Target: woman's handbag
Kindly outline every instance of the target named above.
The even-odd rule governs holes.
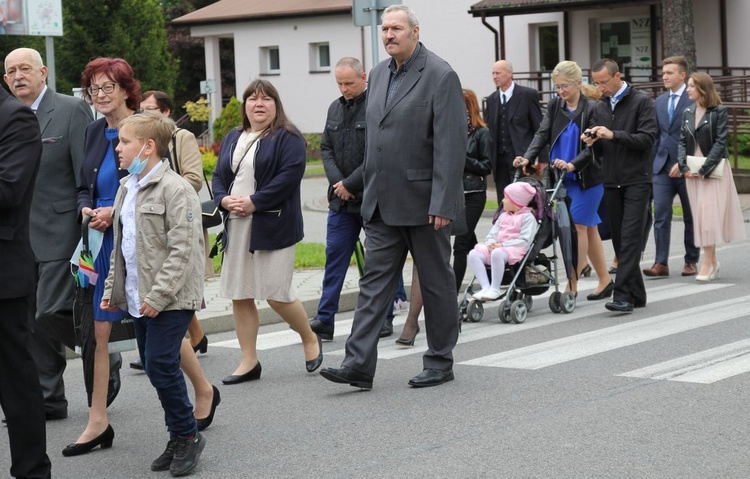
[[[219,209],[215,205],[213,199],[214,197],[206,176],[204,170],[203,175],[211,200],[202,202],[201,206],[203,229],[207,229],[212,227],[219,226],[222,222],[222,218]],[[177,133],[180,129],[179,128],[174,131],[172,137],[173,155],[168,155],[170,165],[175,172],[181,176],[181,172],[179,166],[176,137]]]
[[[202,219],[204,229],[207,229],[218,226],[222,224],[222,218],[219,209],[215,204],[213,200],[214,196],[204,172],[204,180],[208,189],[208,192],[211,200],[205,201],[201,203]]]
[[[708,158],[702,157],[687,155],[686,160],[687,165],[692,175],[698,175],[700,170]],[[722,158],[720,162],[716,166],[709,174],[706,178],[719,178],[723,177],[724,167],[725,162],[726,164],[726,159]]]

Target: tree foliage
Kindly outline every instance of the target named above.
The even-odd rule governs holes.
[[[219,117],[215,120],[213,125],[214,133],[214,141],[218,143],[222,140],[231,129],[242,124],[242,104],[236,97],[232,97],[225,107],[223,109]]]
[[[169,23],[167,23],[167,34],[169,49],[173,57],[179,59],[179,68],[174,96],[174,103],[178,114],[182,113],[181,106],[200,97],[200,82],[206,79],[204,42],[202,38],[190,36],[190,28]],[[233,39],[220,39],[220,56],[222,75],[222,97],[230,97],[234,95],[235,84]],[[164,2],[164,16],[168,22],[193,11],[217,2],[219,0],[168,0]]]
[[[132,67],[144,90],[157,89],[172,94],[176,81],[178,62],[172,58],[168,49],[164,18],[159,0],[111,0],[104,2],[97,0],[76,0],[63,3],[64,36],[55,38],[55,48],[58,90],[65,92],[80,85],[80,76],[86,64],[92,59],[103,56],[124,58]]]

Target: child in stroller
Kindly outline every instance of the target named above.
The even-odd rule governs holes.
[[[522,260],[528,251],[539,227],[533,211],[529,208],[529,204],[536,194],[536,189],[527,182],[515,182],[505,188],[502,202],[504,211],[499,217],[488,234],[484,243],[478,243],[468,256],[468,263],[482,289],[472,296],[478,301],[494,301],[501,297],[500,285],[502,280],[506,264],[515,264]],[[491,283],[486,270],[488,264],[491,268]]]

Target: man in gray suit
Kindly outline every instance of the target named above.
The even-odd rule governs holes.
[[[72,312],[74,288],[69,262],[81,234],[77,218],[76,194],[86,127],[93,119],[90,108],[80,99],[56,93],[46,86],[47,70],[38,51],[26,48],[18,48],[5,57],[5,81],[15,96],[35,112],[41,130],[43,149],[41,163],[35,184],[30,217],[30,238],[37,266],[37,287],[36,302],[31,308],[30,349],[35,360],[44,396],[47,419],[59,419],[67,417],[67,402],[64,389],[63,375],[66,365],[65,346],[73,347],[73,323]],[[110,398],[120,386],[110,384]],[[119,373],[115,381],[119,384]]]
[[[454,277],[450,262],[450,224],[463,204],[462,181],[467,133],[466,112],[459,78],[450,66],[419,42],[419,25],[415,13],[408,6],[394,5],[383,11],[382,41],[391,59],[380,63],[371,70],[367,99],[366,130],[367,140],[364,167],[364,195],[361,209],[366,233],[365,271],[360,283],[360,292],[351,332],[346,344],[346,356],[340,368],[326,368],[320,372],[328,380],[371,390],[376,366],[379,334],[396,289],[398,277],[409,250],[419,271],[425,309],[428,349],[423,358],[424,370],[408,382],[413,387],[435,386],[454,379],[452,350],[458,338],[458,316]]]

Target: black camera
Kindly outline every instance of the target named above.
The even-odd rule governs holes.
[[[588,131],[584,131],[584,135],[590,138],[596,138],[597,136],[596,132],[590,130]]]

